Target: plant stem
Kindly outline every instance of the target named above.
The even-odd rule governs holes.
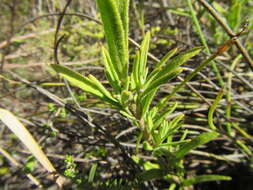
[[[207,53],[210,57],[211,53],[208,46],[205,38],[200,26],[200,24],[197,18],[196,13],[192,5],[192,0],[187,0],[193,22],[196,28],[196,30],[199,36],[201,43],[204,45],[206,53]],[[217,66],[216,67],[216,63],[212,61],[211,64],[213,70],[216,75],[220,85],[223,89],[224,86],[224,82],[221,75],[219,70]]]
[[[224,93],[223,89],[221,89],[213,103],[211,107],[210,108],[209,112],[208,113],[208,123],[210,127],[212,130],[216,130],[217,128],[214,124],[213,120],[213,116],[215,109],[222,98]]]
[[[226,117],[229,121],[231,117],[232,96],[231,98],[232,92],[232,73],[231,71],[228,75],[227,85],[227,89],[226,98],[228,103],[226,109]],[[240,55],[238,56],[237,56],[235,60],[233,62],[230,68],[232,69],[230,70],[234,70],[234,69],[236,65],[240,60],[242,56]],[[232,136],[231,123],[232,122],[228,122],[226,125],[227,131],[228,134]]]
[[[231,38],[235,36],[236,35],[233,31],[223,19],[219,13],[205,0],[198,0],[199,3],[203,5],[219,24],[223,27],[226,32]],[[237,39],[236,38],[235,43],[236,45],[240,51],[243,56],[249,64],[249,65],[253,71],[253,61],[247,51],[243,46],[239,40]]]

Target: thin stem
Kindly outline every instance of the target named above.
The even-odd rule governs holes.
[[[222,98],[224,93],[223,89],[221,89],[221,90],[218,94],[212,105],[209,110],[208,115],[208,123],[210,127],[212,130],[216,130],[217,128],[214,124],[213,119],[213,115],[216,108],[218,104]]]
[[[196,15],[196,13],[192,5],[192,0],[187,0],[193,22],[196,28],[196,30],[199,36],[201,43],[204,45],[206,53],[207,53],[210,57],[211,53],[208,46],[205,38],[200,26],[200,24]],[[220,85],[222,86],[220,87],[224,87],[224,82],[221,75],[219,70],[214,61],[212,61],[211,64],[213,70],[216,75]]]
[[[198,2],[204,6],[209,12],[217,21],[224,29],[227,34],[232,38],[236,35],[233,31],[223,19],[221,15],[205,0],[198,0]],[[249,65],[253,71],[253,61],[247,51],[243,46],[239,40],[240,39],[236,39],[235,42],[236,45],[240,51],[243,56],[249,64]]]
[[[226,116],[229,121],[231,118],[231,114],[232,100],[232,73],[231,71],[228,75],[227,88],[226,98],[228,103],[226,109]],[[233,62],[231,66],[231,70],[235,70],[234,69],[236,65],[240,60],[242,56],[240,54]],[[227,131],[228,134],[229,132],[229,135],[232,135],[231,124],[232,123],[228,122],[226,125]]]

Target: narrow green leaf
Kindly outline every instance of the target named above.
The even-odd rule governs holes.
[[[197,47],[193,48],[178,55],[171,60],[169,62],[163,69],[162,72],[159,73],[158,76],[163,75],[165,74],[163,73],[167,73],[170,72],[181,65],[187,61],[191,58],[198,54],[199,54],[200,51],[203,50],[203,47]]]
[[[181,147],[180,150],[179,150],[175,153],[176,157],[176,159],[181,159],[188,153],[193,149],[214,139],[219,135],[217,132],[207,132],[209,133],[204,133],[195,138],[190,142]]]
[[[183,145],[191,141],[189,140],[181,140],[179,141],[166,143],[160,144],[158,148],[161,147],[167,147],[174,146]]]
[[[152,130],[154,126],[152,118],[150,114],[148,114],[146,118],[147,118],[147,122],[146,120],[147,124],[147,127],[149,132],[152,131]]]
[[[163,138],[166,134],[170,127],[169,122],[167,120],[163,120],[163,123],[162,121],[161,125],[159,129],[160,143],[164,142],[163,141]]]
[[[167,53],[155,67],[153,71],[148,75],[146,83],[147,83],[154,80],[155,76],[160,72],[161,72],[162,68],[169,59],[177,52],[177,48],[173,49]]]
[[[199,183],[207,182],[212,181],[218,181],[223,180],[228,181],[232,179],[232,178],[228,176],[216,175],[200,175],[198,176],[197,176],[187,179],[183,181],[183,186],[185,187],[193,185]]]
[[[140,48],[140,55],[139,70],[138,68],[139,72],[138,74],[139,78],[140,82],[141,80],[141,83],[142,85],[145,81],[146,77],[146,72],[145,74],[146,69],[147,59],[148,52],[150,40],[150,32],[147,32],[143,41]]]
[[[141,105],[141,111],[142,109],[141,115],[144,116],[148,111],[154,97],[158,89],[159,88],[156,88],[154,89],[146,96],[142,99],[140,103]]]
[[[184,129],[183,132],[183,133],[180,138],[180,142],[181,141],[185,140],[186,137],[189,132],[188,129]]]
[[[177,48],[175,48],[171,50],[164,56],[163,57],[160,61],[155,67],[155,69],[159,68],[165,65],[168,60],[174,55],[175,55],[176,51],[177,53]]]
[[[142,96],[144,97],[154,90],[155,89],[160,87],[160,85],[164,84],[168,81],[172,79],[177,76],[177,75],[183,71],[183,68],[176,68],[178,69],[174,69],[173,72],[170,72],[164,73],[162,70],[163,74],[159,74],[158,78],[153,81],[149,84],[147,85],[145,84],[144,88],[143,86],[143,91]]]
[[[173,119],[170,123],[170,125],[166,128],[161,130],[164,130],[162,136],[161,135],[162,141],[163,141],[169,137],[169,136],[178,131],[178,129],[182,126],[179,124],[178,123],[183,119],[184,115],[185,114],[180,114],[182,115],[179,115]]]
[[[158,115],[158,109],[155,105],[153,108],[152,106],[152,110],[151,108],[149,112],[152,117],[153,118],[157,117],[155,116]]]
[[[132,120],[135,120],[136,118],[125,111],[121,110],[119,112],[126,117]]]
[[[171,159],[175,157],[175,155],[171,152],[168,150],[169,149],[162,146],[158,146],[160,147],[155,148],[153,152],[153,155],[157,157],[163,156],[167,156],[166,157]]]
[[[96,88],[92,82],[86,77],[85,77],[78,73],[64,66],[56,64],[52,64],[51,67],[58,73],[63,77],[70,81],[72,85],[73,85],[80,88],[85,91],[90,93],[99,98],[103,98],[104,95],[99,91]]]
[[[108,80],[110,84],[114,89],[116,92],[120,92],[120,82],[119,77],[116,72],[113,64],[112,63],[110,56],[108,52],[105,48],[102,48],[102,52],[103,60],[105,67],[106,75]]]
[[[173,71],[181,65],[192,57],[198,54],[203,48],[204,47],[195,47],[178,55],[171,60],[166,65],[162,67],[166,61],[172,56],[176,53],[176,49],[171,50],[165,57],[163,62],[161,63],[160,61],[160,65],[162,65],[158,67],[149,75],[147,80],[145,84],[145,89],[151,83],[158,78],[165,75],[166,74]]]
[[[218,94],[214,102],[210,108],[208,114],[208,123],[210,127],[212,130],[216,130],[217,129],[213,122],[213,116],[215,109],[217,106],[219,102],[222,98],[224,93],[224,92],[223,88]]]
[[[103,24],[106,38],[108,44],[110,56],[115,69],[119,76],[122,81],[127,77],[127,73],[126,70],[128,63],[128,49],[127,44],[125,35],[126,36],[121,18],[118,7],[117,2],[114,0],[97,0],[97,3],[100,11]],[[126,15],[125,11],[124,10],[121,14]]]
[[[172,106],[169,107],[164,111],[160,114],[157,114],[154,119],[154,126],[159,126],[164,119],[166,119],[166,117],[170,115],[176,108],[178,104],[176,101]]]
[[[136,90],[137,84],[134,78],[133,71],[130,76],[130,90],[132,91]]]
[[[120,16],[122,21],[125,37],[126,47],[128,47],[128,32],[129,18],[128,14],[129,4],[129,0],[118,0],[118,4]]]
[[[91,183],[93,182],[95,175],[95,174],[97,167],[97,163],[93,163],[89,173],[88,182]]]
[[[241,147],[239,148],[242,148],[244,152],[250,156],[251,158],[253,154],[252,152],[248,146],[249,145],[247,145],[240,140],[237,139],[236,142],[237,145]]]
[[[127,106],[127,105],[129,102],[133,97],[132,93],[130,91],[124,90],[121,94],[120,99],[121,97],[121,103],[123,106]]]
[[[177,187],[175,183],[170,184],[170,187],[167,189],[170,190],[175,190],[176,188]]]
[[[96,79],[93,75],[89,74],[88,77],[90,80],[97,88],[104,96],[110,98],[108,99],[113,99],[113,98],[109,91],[107,91],[107,89]]]
[[[161,139],[160,135],[156,130],[152,130],[151,135],[152,133],[152,138],[154,142],[155,146],[156,146],[160,145],[161,141]]]
[[[105,74],[108,81],[111,86],[114,90],[116,94],[119,94],[121,89],[120,87],[116,85],[116,82],[112,79],[110,73],[109,75],[108,71],[105,71]]]
[[[155,163],[149,161],[145,161],[143,165],[143,168],[146,170],[154,169],[158,169],[159,167],[159,165]]]
[[[104,101],[113,105],[117,107],[119,107],[119,104],[103,86],[94,76],[85,77],[78,73],[72,70],[67,67],[61,65],[55,64],[51,64],[52,68],[63,77],[70,81],[71,84],[99,98]]]
[[[167,132],[171,127],[171,122],[166,121],[168,120],[163,120],[161,124],[160,123],[158,133],[159,135],[162,143],[162,138]],[[158,127],[153,128],[155,129]]]
[[[128,92],[129,88],[131,81],[131,77],[129,76],[127,76],[124,83],[124,90],[127,90]]]
[[[96,86],[97,90],[98,90],[104,95],[102,99],[103,100],[117,107],[121,107],[120,106],[116,99],[114,99],[109,91],[97,80],[94,76],[90,74],[89,76],[88,74],[88,77],[92,83]]]
[[[182,87],[189,81],[202,69],[214,60],[218,55],[219,54],[214,54],[211,56],[200,64],[200,65],[196,67],[198,68],[195,68],[193,72],[192,72],[188,75],[187,76],[184,80],[183,82],[182,82],[173,89],[173,90],[169,95],[162,99],[160,101],[157,105],[158,108],[159,106],[159,109],[163,109],[167,104],[166,102],[168,102]]]
[[[135,88],[139,89],[140,87],[139,72],[140,55],[140,53],[138,50],[137,53],[136,53],[133,65],[133,69],[132,74],[134,84],[132,84],[132,88],[135,89]]]

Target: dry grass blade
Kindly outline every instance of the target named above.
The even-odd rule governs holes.
[[[25,127],[12,113],[7,110],[3,109],[0,109],[0,120],[15,134],[26,147],[30,150],[33,155],[43,166],[48,172],[52,174],[56,173],[56,169],[54,168],[52,164],[42,150],[36,141],[30,133]],[[56,181],[56,183],[60,186],[62,186],[62,178],[60,181],[59,178]]]

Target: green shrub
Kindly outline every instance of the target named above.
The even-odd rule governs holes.
[[[156,158],[155,162],[144,161],[139,158],[137,154],[131,157],[146,170],[136,175],[139,182],[155,179],[163,179],[169,181],[172,190],[177,184],[180,188],[201,182],[215,180],[229,180],[230,178],[225,176],[209,175],[196,176],[188,179],[184,170],[183,160],[186,154],[195,148],[210,141],[218,136],[216,131],[201,134],[193,139],[188,139],[188,130],[180,130],[184,114],[180,115],[170,120],[165,119],[178,107],[176,102],[169,106],[167,101],[172,96],[203,67],[213,59],[217,54],[205,61],[178,86],[170,95],[154,105],[154,98],[160,86],[166,83],[177,76],[183,70],[180,66],[188,60],[198,54],[204,48],[200,47],[196,47],[188,50],[175,56],[177,49],[170,50],[151,71],[147,65],[148,53],[150,42],[150,32],[147,32],[139,50],[136,52],[133,63],[129,63],[128,36],[128,11],[129,1],[113,0],[97,0],[97,4],[100,11],[108,48],[102,47],[102,54],[105,70],[105,74],[112,90],[109,90],[103,86],[101,82],[92,75],[84,76],[64,66],[56,64],[52,65],[53,69],[66,79],[73,85],[93,95],[109,106],[115,109],[130,120],[132,124],[138,127],[140,131],[139,137],[136,141],[136,153],[140,144]],[[175,138],[175,134],[181,134],[180,138]]]

